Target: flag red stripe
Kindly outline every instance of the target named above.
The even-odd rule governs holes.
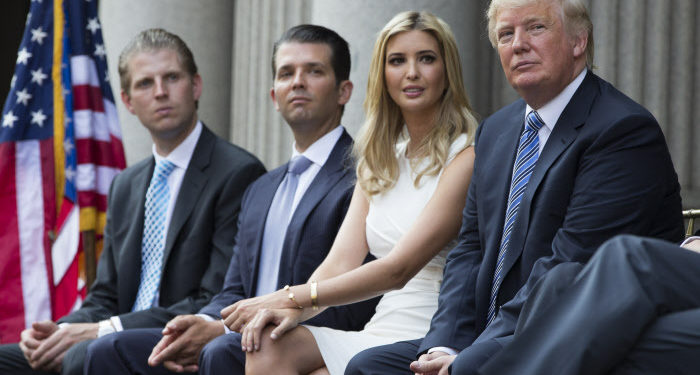
[[[99,166],[105,166],[114,168],[123,169],[125,164],[124,155],[113,152],[116,148],[121,148],[122,146],[120,141],[118,145],[113,144],[116,137],[112,137],[112,142],[106,142],[91,138],[76,139],[77,164],[95,164]]]
[[[50,295],[53,296],[53,288],[51,280],[53,280],[53,269],[51,265],[51,241],[47,233],[55,228],[56,224],[57,199],[56,198],[54,166],[54,152],[53,139],[48,139],[40,141],[40,159],[42,173],[44,216],[45,223],[44,228],[44,249],[46,264],[47,279],[49,283],[49,287]]]
[[[102,212],[106,212],[107,206],[107,196],[102,194],[97,193],[93,191],[78,191],[78,203],[79,207],[96,207],[98,211]]]
[[[15,143],[0,143],[0,213],[0,236],[1,240],[0,245],[0,343],[10,343],[19,341],[19,333],[25,328],[24,315],[24,308],[21,278],[21,264],[19,244],[19,234],[16,195],[15,170],[16,170]]]
[[[98,86],[82,85],[75,85],[73,88],[73,108],[75,111],[82,110],[91,110],[97,112],[105,112],[104,107],[101,90]]]

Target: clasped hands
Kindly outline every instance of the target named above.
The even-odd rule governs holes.
[[[209,321],[195,315],[183,315],[176,317],[166,324],[162,332],[163,337],[153,349],[148,361],[149,365],[156,366],[162,363],[167,369],[176,372],[198,372],[198,358],[203,347],[213,339],[225,333],[224,328],[221,321]],[[284,315],[288,313],[301,313],[300,309],[276,309],[275,306],[285,306],[285,297],[279,299],[273,294],[242,300],[223,309],[221,313],[225,325],[233,331],[241,333],[243,350],[252,351],[255,347],[259,348],[262,329],[268,324],[278,324],[275,335],[280,336],[289,329],[293,328],[298,322],[292,315]]]
[[[62,367],[62,361],[65,354],[73,345],[89,339],[93,339],[97,337],[98,323],[74,323],[60,329],[57,323],[49,320],[33,323],[31,328],[26,329],[22,331],[19,346],[24,356],[31,367],[36,370],[55,372],[60,372]]]

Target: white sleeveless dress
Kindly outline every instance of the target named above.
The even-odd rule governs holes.
[[[447,253],[456,243],[456,238],[418,272],[402,289],[388,292],[378,302],[375,313],[362,331],[344,331],[323,327],[305,326],[313,334],[324,361],[331,375],[343,374],[347,364],[354,355],[365,349],[399,341],[423,338],[428,331],[431,319],[437,308],[439,292]],[[397,144],[397,155],[400,169],[398,181],[392,189],[371,198],[366,223],[366,236],[371,254],[378,258],[386,256],[400,239],[408,232],[416,219],[434,193],[442,171],[436,176],[423,177],[418,188],[414,186],[415,173],[411,169],[410,162],[405,156],[407,140]],[[448,164],[466,144],[468,135],[462,134],[450,146]]]

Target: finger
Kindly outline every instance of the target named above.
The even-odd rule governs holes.
[[[221,314],[222,318],[226,319],[236,308],[238,304],[238,301],[237,303],[230,305],[221,310]]]
[[[176,358],[181,349],[187,344],[186,340],[180,338],[183,336],[179,336],[179,337],[170,342],[161,349],[160,352],[153,357],[153,365],[149,358],[149,365],[154,366],[163,361],[171,359]]]
[[[270,336],[272,340],[277,340],[288,331],[293,328],[297,326],[297,322],[292,319],[287,317],[288,318],[283,319],[281,323],[272,331]]]
[[[163,362],[164,367],[169,370],[175,372],[179,373],[184,371],[184,367],[175,362],[170,360],[168,360]]]
[[[194,322],[192,318],[196,318],[191,315],[181,315],[177,316],[168,322],[163,330],[163,335],[171,334],[184,331],[191,326]]]
[[[186,366],[184,368],[185,373],[186,372],[191,372],[193,373],[198,371],[198,365],[194,364]]]
[[[168,347],[177,337],[173,335],[164,335],[162,339],[155,345],[148,359],[149,366],[156,366],[163,361],[160,355],[164,349]]]
[[[257,321],[257,315],[248,323],[242,327],[241,334],[241,343],[243,351],[252,351],[252,345],[251,340],[252,334],[252,330],[256,321]]]
[[[441,361],[435,360],[431,360],[429,361],[415,361],[411,363],[410,368],[413,371],[417,373],[422,374],[439,371],[441,367]]]

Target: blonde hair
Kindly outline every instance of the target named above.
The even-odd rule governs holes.
[[[380,32],[374,47],[370,68],[366,96],[364,103],[366,118],[355,145],[354,152],[357,162],[357,182],[363,191],[370,196],[381,193],[393,187],[398,177],[399,169],[396,153],[396,145],[402,130],[404,122],[400,109],[390,96],[386,87],[384,76],[387,43],[392,36],[403,32],[415,30],[428,32],[437,40],[444,63],[447,85],[440,104],[435,126],[416,147],[418,159],[427,158],[428,162],[426,166],[417,172],[413,185],[418,186],[423,176],[434,176],[438,174],[447,161],[451,144],[460,134],[467,133],[468,141],[465,146],[471,144],[477,124],[476,119],[473,114],[464,88],[459,55],[453,34],[449,26],[439,18],[428,12],[407,11],[398,14],[388,22]]]
[[[561,17],[565,29],[570,36],[579,35],[583,33],[587,34],[586,59],[586,64],[589,69],[594,69],[594,48],[593,25],[585,5],[581,0],[492,0],[486,13],[488,25],[488,33],[491,44],[495,48],[497,44],[496,25],[496,20],[499,9],[503,7],[512,7],[516,8],[528,5],[542,3],[559,4],[562,12]]]

